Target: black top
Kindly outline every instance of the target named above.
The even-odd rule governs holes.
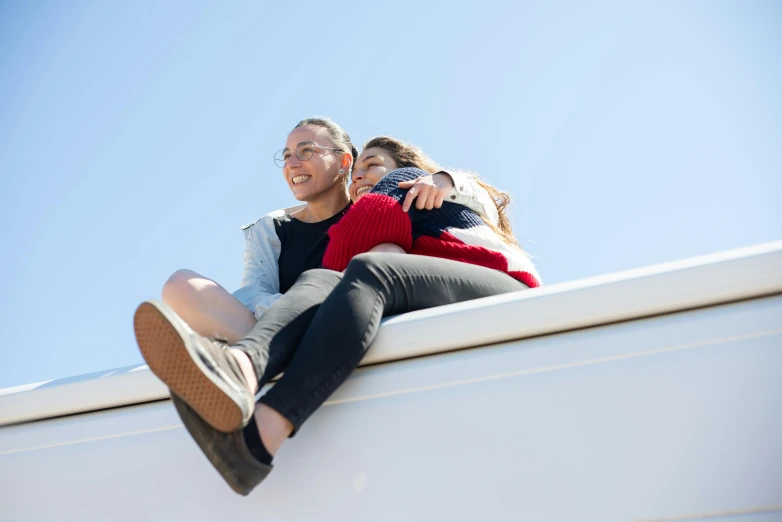
[[[281,243],[281,249],[278,263],[279,271],[280,293],[286,293],[302,273],[307,270],[321,267],[323,259],[328,243],[327,230],[341,219],[351,205],[349,205],[329,219],[314,223],[306,223],[286,214],[274,220],[275,229]]]

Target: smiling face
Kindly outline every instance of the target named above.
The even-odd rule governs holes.
[[[355,203],[382,179],[388,173],[398,168],[397,164],[393,159],[388,151],[378,147],[373,147],[364,150],[355,162],[352,177],[352,182],[349,188],[350,198]]]
[[[325,131],[316,127],[308,126],[295,128],[288,136],[283,154],[286,159],[283,169],[283,174],[295,198],[300,201],[310,201],[333,190],[337,191],[344,190],[339,170],[349,171],[350,163],[344,156],[351,156],[337,149],[329,140]],[[308,160],[299,160],[296,153],[297,149],[301,152],[312,155]]]

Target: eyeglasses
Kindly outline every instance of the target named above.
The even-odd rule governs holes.
[[[310,142],[303,142],[296,147],[295,152],[297,159],[301,161],[305,161],[309,160],[317,149],[321,149],[337,151],[342,151],[342,149],[337,148],[323,147]],[[276,152],[274,158],[275,164],[282,169],[291,155],[291,151],[287,149],[283,149]]]

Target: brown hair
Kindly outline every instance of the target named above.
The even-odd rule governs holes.
[[[352,160],[351,169],[348,169],[348,173],[343,177],[347,186],[350,176],[350,171],[358,156],[358,149],[353,145],[349,136],[343,128],[335,122],[328,118],[316,117],[302,120],[295,125],[294,130],[300,127],[309,126],[325,129],[328,137],[334,146],[352,155]]]
[[[400,168],[409,167],[415,167],[432,174],[439,172],[443,169],[432,159],[416,146],[388,136],[381,136],[368,140],[364,146],[364,150],[375,147],[380,148],[388,152]],[[498,227],[481,215],[482,219],[507,243],[516,246],[520,246],[513,234],[511,222],[506,211],[511,199],[509,193],[500,190],[482,180],[474,173],[470,172],[477,182],[492,198],[498,213]]]

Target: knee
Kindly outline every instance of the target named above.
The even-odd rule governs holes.
[[[199,274],[193,271],[185,269],[180,269],[173,273],[168,279],[164,285],[162,291],[162,297],[163,301],[170,305],[179,304],[186,302],[191,298],[197,290],[195,281],[203,278]]]
[[[383,279],[383,277],[387,272],[387,262],[390,256],[400,257],[400,254],[374,253],[363,253],[354,257],[350,262],[345,272],[345,278],[353,280],[359,279],[364,280],[368,279],[377,280]]]
[[[310,269],[300,274],[296,281],[312,282],[316,282],[324,280],[328,280],[339,277],[339,273],[328,269],[317,268],[315,269]]]
[[[341,273],[326,269],[311,269],[302,273],[297,279],[295,286],[306,286],[309,288],[321,288],[329,291],[339,283],[342,279],[342,275]]]

